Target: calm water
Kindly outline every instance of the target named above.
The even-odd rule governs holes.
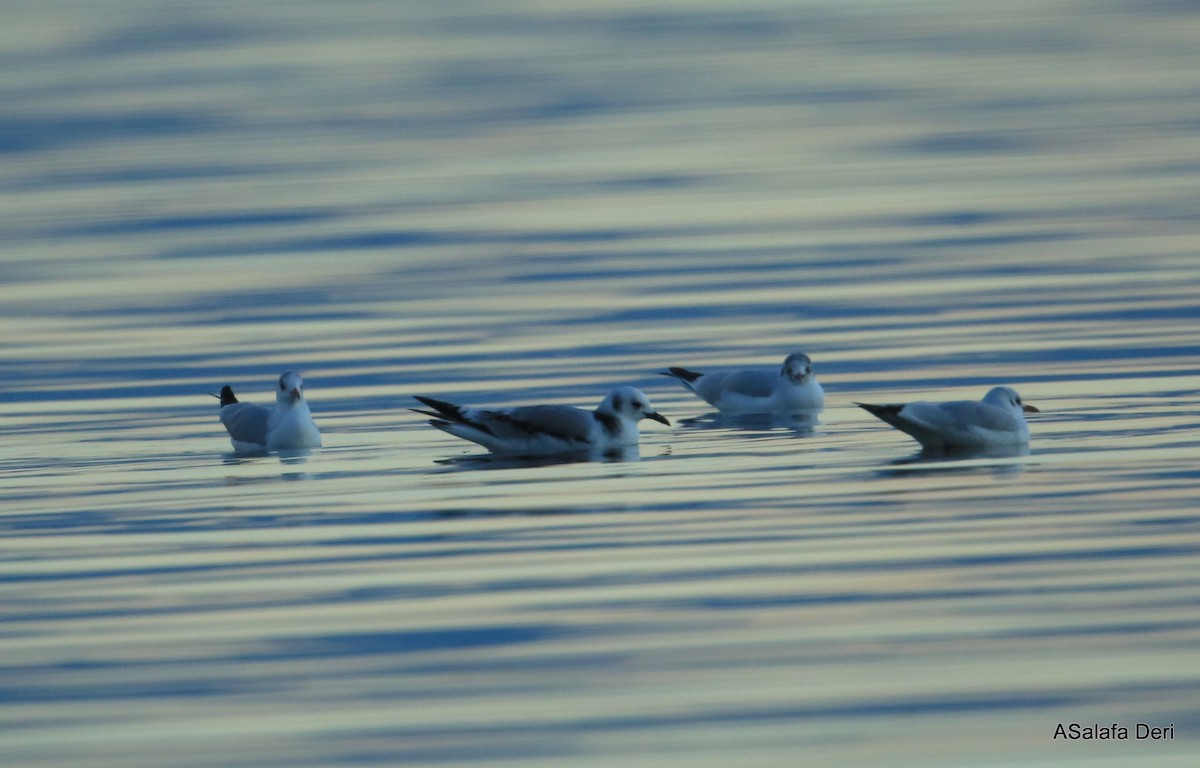
[[[1200,313],[1200,17],[1185,2],[737,3],[344,2],[238,3],[8,2],[0,30],[0,543],[0,763],[23,768],[438,765],[605,766],[1181,766],[1200,748],[1200,365],[1196,351]],[[482,404],[558,402],[590,407],[617,383],[640,385],[675,427],[645,423],[639,456],[619,463],[493,462],[410,413],[413,392]],[[973,398],[1004,382],[1041,408],[1027,456],[916,461],[915,443],[852,406],[852,401]],[[775,365],[797,348],[813,356],[829,402],[818,425],[726,424],[656,369]],[[287,367],[301,369],[327,447],[302,461],[233,456],[208,395],[225,383],[261,402]],[[1057,724],[1123,724],[1129,742],[1054,741]],[[1136,741],[1137,722],[1174,727],[1173,740]]]

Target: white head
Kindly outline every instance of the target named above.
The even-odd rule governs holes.
[[[1023,404],[1020,395],[1012,388],[1005,386],[997,386],[990,390],[983,398],[983,402],[1009,409],[1018,413],[1030,412],[1035,413],[1040,412],[1035,406]]]
[[[278,382],[278,386],[276,392],[276,403],[281,405],[295,403],[304,400],[303,389],[303,381],[299,373],[292,371],[285,371],[281,376]]]
[[[663,416],[655,411],[650,404],[648,398],[639,390],[633,387],[623,386],[615,389],[603,400],[597,410],[601,413],[610,414],[635,423],[643,418],[649,418],[670,427],[670,422]]]
[[[783,364],[780,375],[795,384],[803,384],[811,377],[813,367],[811,359],[805,353],[793,353],[786,358]]]

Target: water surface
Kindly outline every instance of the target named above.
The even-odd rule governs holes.
[[[1200,725],[1200,519],[1197,515],[1200,158],[1196,11],[1179,3],[811,3],[505,4],[150,3],[15,3],[3,30],[0,124],[0,413],[6,437],[0,457],[0,756],[6,766],[681,765],[1176,766],[1195,753]],[[637,456],[610,462],[502,462],[423,424],[412,393],[495,406],[546,401],[593,408],[613,385],[639,385],[675,426],[646,423]],[[1003,382],[1040,408],[1028,454],[922,459],[913,443],[851,403],[978,397]],[[812,355],[829,402],[818,424],[728,423],[656,370],[777,365],[793,349]],[[284,368],[301,369],[326,447],[303,460],[232,455],[209,394],[224,384],[261,403]],[[1059,722],[1174,725],[1173,740],[1084,743],[1052,739]]]

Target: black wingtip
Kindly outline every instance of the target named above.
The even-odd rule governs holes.
[[[904,405],[880,405],[854,402],[853,404],[865,410],[875,416],[882,419],[885,416],[895,416],[903,409]]]
[[[661,375],[673,377],[689,383],[693,382],[704,375],[704,374],[679,367],[671,367],[666,371],[657,372]]]
[[[413,408],[408,409],[413,412],[429,418],[428,424],[439,429],[446,430],[451,426],[451,422],[447,419],[447,415],[436,411]],[[416,397],[423,402],[427,399],[426,398]]]
[[[445,410],[451,410],[456,409],[456,406],[448,402],[435,399],[430,397],[418,395],[414,395],[413,398],[430,407],[440,411]]]
[[[438,418],[454,421],[463,421],[463,415],[460,406],[447,402],[424,396],[414,395],[414,398],[423,404],[433,409],[436,413],[414,409],[410,409],[420,413]]]
[[[231,386],[225,384],[220,391],[219,398],[221,407],[237,403],[239,402],[233,392]]]

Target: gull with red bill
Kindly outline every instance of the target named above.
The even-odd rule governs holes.
[[[813,373],[813,363],[807,354],[797,352],[789,355],[778,370],[744,369],[731,372],[717,372],[703,373],[679,367],[672,367],[659,373],[676,379],[691,392],[726,415],[817,413],[824,408],[824,392]]]
[[[873,415],[914,438],[925,448],[935,450],[1019,446],[1029,443],[1029,430],[1023,414],[1040,412],[1036,407],[1023,403],[1018,393],[1008,386],[996,386],[979,401],[956,401],[936,403],[922,401],[905,404],[883,405],[854,403]]]
[[[321,437],[311,415],[303,390],[303,380],[298,372],[286,371],[279,378],[276,393],[276,406],[271,408],[239,401],[228,384],[216,396],[221,401],[220,418],[229,433],[233,447],[237,451],[248,452],[270,450],[300,450],[321,447]]]

